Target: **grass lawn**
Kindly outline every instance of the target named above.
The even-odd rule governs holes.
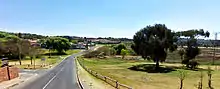
[[[68,50],[65,55],[52,55],[49,59],[49,56],[47,55],[43,55],[39,58],[37,58],[33,59],[33,63],[35,59],[35,64],[37,69],[42,68],[49,68],[47,67],[53,66],[59,63],[60,62],[66,57],[72,54],[74,54],[80,52],[80,50]],[[31,65],[31,61],[29,57],[26,57],[26,58],[22,60],[22,65],[19,65],[19,61],[17,60],[18,61],[11,60],[9,61],[9,65],[14,65],[20,68],[29,68],[27,69],[32,68],[35,66]],[[49,52],[48,50],[45,50],[43,54],[45,54]],[[47,58],[46,59],[45,61],[40,60],[43,58]],[[41,66],[43,65],[48,65],[46,66]],[[48,66],[49,64],[50,66]]]
[[[201,72],[199,71],[186,70],[180,69],[176,69],[173,71],[166,73],[149,73],[142,71],[137,71],[129,69],[127,69],[133,66],[133,65],[148,64],[153,64],[152,62],[132,60],[113,59],[109,58],[110,59],[83,59],[85,60],[80,59],[81,62],[87,67],[103,75],[108,76],[119,81],[119,82],[130,86],[134,88],[135,89],[178,89],[179,87],[179,77],[178,79],[179,74],[178,70],[181,70],[186,72],[187,73],[186,78],[184,81],[184,89],[197,89],[196,86],[198,85],[198,81],[201,79],[199,77]],[[216,89],[220,88],[220,83],[219,85],[220,79],[220,71],[214,70],[213,73],[212,85],[213,85],[215,89]],[[206,88],[207,86],[207,71],[203,71],[204,75],[203,82],[203,87]],[[181,64],[172,64],[164,63],[160,65],[163,66],[181,66]],[[203,65],[200,67],[204,68],[207,68],[207,65]],[[215,67],[212,67],[212,69],[215,69]]]

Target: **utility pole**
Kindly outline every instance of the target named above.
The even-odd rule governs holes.
[[[217,36],[219,32],[216,32],[215,35],[215,39],[213,43],[213,57],[212,64],[213,66],[215,61],[216,55],[216,46]]]

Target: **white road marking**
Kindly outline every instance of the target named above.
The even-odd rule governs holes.
[[[62,70],[63,72],[64,67],[62,67],[60,71],[54,76],[48,81],[50,82],[46,82],[48,83],[41,89],[46,89],[46,88],[56,77]]]

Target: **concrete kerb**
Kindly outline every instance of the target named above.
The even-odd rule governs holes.
[[[84,89],[84,87],[78,75],[79,74],[79,69],[78,69],[78,61],[77,60],[75,60],[75,64],[76,64],[76,71],[77,73],[76,72],[77,82],[78,82],[78,84],[80,86],[81,89]],[[75,58],[76,59],[76,58]]]

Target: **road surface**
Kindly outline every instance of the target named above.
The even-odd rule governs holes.
[[[78,85],[76,76],[75,61],[74,57],[79,54],[75,54],[75,55],[70,56],[63,60],[60,64],[53,68],[48,70],[49,71],[45,73],[41,75],[40,75],[31,81],[31,80],[24,83],[18,86],[13,88],[14,89],[80,89]]]

